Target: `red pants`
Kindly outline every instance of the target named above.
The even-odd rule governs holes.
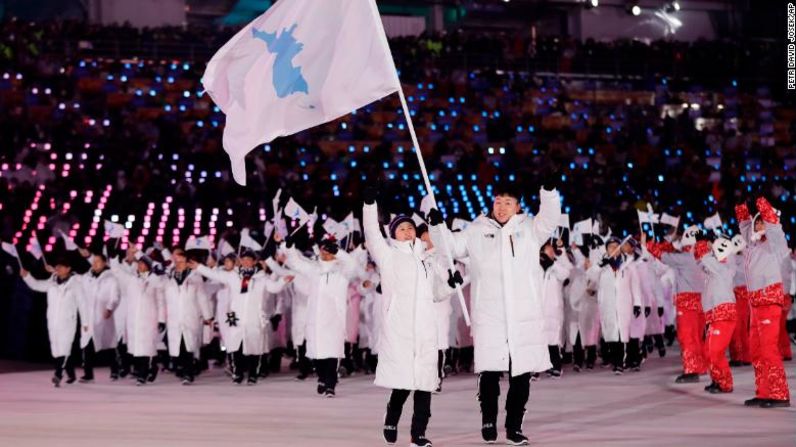
[[[744,287],[735,287],[735,293],[737,316],[737,320],[730,347],[730,356],[732,360],[747,363],[751,363],[751,355],[749,347],[749,332],[750,324],[749,320],[750,306],[748,296],[748,290]]]
[[[683,372],[686,374],[704,374],[707,370],[704,354],[703,336],[704,330],[704,317],[701,310],[682,309],[678,309],[676,318],[677,332],[677,337],[681,347],[681,357],[683,365]]]
[[[785,306],[783,306],[780,327],[778,344],[781,355],[785,359],[792,359],[791,341],[786,327],[788,315],[792,306],[791,296],[786,295],[784,299],[785,301]]]
[[[789,391],[781,354],[779,350],[778,342],[782,316],[782,305],[769,304],[768,305],[752,306],[751,311],[750,346],[755,375],[756,389],[756,397],[762,399],[789,400]]]
[[[709,355],[709,370],[712,381],[718,384],[719,388],[723,391],[732,391],[733,387],[733,379],[728,360],[725,353],[732,339],[734,330],[736,326],[736,320],[725,320],[723,321],[714,321],[709,326],[707,343]]]

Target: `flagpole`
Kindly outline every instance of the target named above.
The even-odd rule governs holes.
[[[370,6],[375,24],[379,32],[379,37],[393,64],[396,86],[410,135],[420,168],[427,193],[431,197],[434,208],[437,208],[437,202],[430,181],[411,117],[409,109],[392,55],[380,15],[375,0],[368,0]],[[456,289],[457,295],[462,309],[465,322],[468,327],[471,325],[469,314],[461,287],[457,284]],[[448,266],[452,273],[456,270],[451,252],[446,241],[446,236],[443,234],[441,238],[443,251],[447,256]]]
[[[396,79],[398,82],[398,92],[404,115],[423,178],[427,193],[431,198],[434,208],[438,208],[436,199],[429,178],[424,160],[416,134],[401,83],[398,79],[396,70]],[[461,286],[457,284],[456,289],[457,294],[462,310],[465,323],[469,327],[471,323],[469,314]],[[451,251],[446,240],[444,233],[441,238],[443,251],[447,256],[448,266],[452,273],[456,271]],[[380,27],[382,26],[380,19],[376,19]],[[382,35],[384,35],[383,28]]]

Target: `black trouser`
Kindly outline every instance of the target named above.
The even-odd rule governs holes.
[[[507,431],[521,431],[524,414],[529,395],[531,373],[526,373],[518,376],[509,378],[509,388],[506,401],[506,416],[505,427]],[[500,393],[499,381],[503,374],[502,372],[485,371],[480,373],[478,383],[478,397],[480,404],[482,416],[482,424],[491,424],[496,425],[498,410],[498,401]]]
[[[580,368],[584,367],[584,359],[585,355],[583,347],[581,341],[580,333],[579,332],[576,338],[576,341],[573,347],[573,357],[574,365]]]
[[[192,381],[197,373],[197,367],[194,354],[186,350],[185,339],[181,337],[179,354],[178,357],[172,357],[172,363],[175,365],[177,377],[187,379]]]
[[[562,369],[562,365],[561,350],[559,346],[555,345],[548,345],[549,354],[552,365],[552,369],[559,371]]]
[[[131,360],[125,343],[119,341],[114,351],[114,358],[111,364],[110,371],[111,369],[111,377],[125,376],[130,372]]]
[[[279,373],[281,369],[281,365],[284,349],[285,348],[273,348],[268,354],[268,368],[271,373]]]
[[[312,363],[306,356],[306,340],[297,348],[297,360],[299,373],[306,376],[310,375],[312,372]]]
[[[341,365],[345,368],[347,374],[351,374],[354,370],[353,356],[354,344],[347,342],[345,342],[344,347],[344,352],[345,358],[341,361]]]
[[[337,376],[338,358],[327,358],[325,359],[318,359],[314,360],[316,372],[318,377],[318,383],[327,388],[334,390],[338,380]]]
[[[608,358],[610,362],[614,368],[624,368],[625,344],[621,342],[608,342]]]
[[[411,436],[413,440],[424,437],[431,414],[431,393],[424,391],[414,391],[414,404],[411,428]],[[409,395],[413,391],[394,389],[391,394],[387,406],[387,410],[385,418],[385,427],[397,427],[402,412],[403,406]]]
[[[459,358],[459,349],[455,348],[449,348],[446,352],[446,360],[445,365],[449,367],[451,371],[456,372]]]
[[[664,337],[663,334],[655,334],[651,337],[653,337],[654,343],[654,347],[660,351],[660,350],[665,349]]]
[[[600,338],[599,347],[600,356],[602,360],[603,365],[611,363],[610,346],[609,342],[607,342],[602,338]]]
[[[667,325],[666,327],[665,325],[664,337],[666,338],[667,346],[672,346],[676,338],[676,333],[675,326],[673,325]]]
[[[445,351],[441,350],[438,350],[438,377],[440,381],[441,382],[444,376],[445,355]]]
[[[158,367],[154,357],[149,357],[143,356],[141,357],[134,357],[133,360],[134,369],[134,373],[136,377],[139,381],[146,381],[150,377],[154,378],[157,374],[157,369]]]
[[[244,355],[242,343],[240,348],[232,354],[232,371],[233,379],[240,379],[247,375],[249,379],[256,379],[259,377],[262,360],[262,355]]]
[[[82,367],[84,371],[84,375],[83,378],[87,380],[94,380],[94,369],[96,354],[93,337],[86,346],[82,350]]]
[[[641,363],[641,353],[640,340],[637,338],[630,338],[627,347],[627,366],[631,368],[636,368],[640,367]]]
[[[459,349],[459,361],[460,371],[468,372],[472,371],[472,367],[474,358],[474,348],[471,346],[467,347],[463,347]]]
[[[63,356],[54,358],[54,363],[55,367],[54,376],[60,380],[63,376],[64,371],[69,379],[75,379],[75,375],[74,362],[73,358],[70,354],[70,356]]]

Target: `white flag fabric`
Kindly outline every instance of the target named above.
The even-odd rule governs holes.
[[[234,248],[229,243],[229,242],[222,238],[217,247],[217,252],[220,258],[235,252]]]
[[[204,236],[198,237],[190,236],[186,243],[185,250],[190,250],[194,249],[201,250],[212,250],[212,244],[208,236]]]
[[[13,244],[5,242],[2,242],[2,250],[11,256],[17,259],[19,259],[19,255],[17,250],[15,246]]]
[[[426,224],[426,221],[416,213],[413,213],[412,218],[413,221],[416,226],[420,226],[421,225]]]
[[[118,239],[123,238],[125,233],[125,229],[123,225],[106,220],[104,223],[105,232],[108,237],[112,239]]]
[[[459,218],[454,218],[452,222],[451,229],[453,231],[462,231],[468,227],[470,223],[469,221]]]
[[[425,196],[422,198],[420,206],[420,211],[426,216],[428,216],[429,211],[432,209],[434,204],[432,200],[432,196],[430,194]]]
[[[343,237],[345,237],[352,233],[356,230],[355,225],[355,221],[353,213],[349,213],[344,220],[340,222],[340,225],[344,234]]]
[[[569,215],[567,214],[561,214],[558,226],[561,227],[568,229],[570,228],[570,222]]]
[[[593,222],[591,218],[576,222],[573,227],[573,234],[593,234],[594,230]]]
[[[284,211],[285,215],[294,220],[298,220],[301,226],[302,225],[310,220],[310,215],[291,197],[285,207]]]
[[[58,230],[60,236],[64,241],[65,247],[67,251],[74,251],[78,250],[78,247],[74,240],[62,231]]]
[[[265,225],[264,226],[264,235],[266,239],[270,239],[274,231],[275,227],[274,223],[271,221],[266,221]]]
[[[666,213],[661,214],[660,223],[662,224],[669,225],[674,227],[678,227],[679,226],[680,218],[679,216],[672,216]]]
[[[245,155],[257,146],[333,120],[397,91],[400,87],[397,74],[374,0],[279,0],[263,14],[247,25],[219,50],[208,63],[202,82],[206,91],[226,116],[223,145],[231,160],[233,177],[239,184],[246,185]]]
[[[718,212],[704,220],[704,226],[708,229],[714,229],[721,228],[723,225],[721,218]]]
[[[316,223],[318,219],[317,206],[313,209],[313,213],[309,215],[309,219],[307,225],[308,228],[310,232],[314,231],[315,222]]]
[[[279,205],[282,191],[280,187],[272,200],[272,208],[274,213],[274,217],[279,215]]]
[[[280,213],[275,220],[275,234],[282,238],[288,237],[288,231],[286,222],[284,218]]]
[[[323,224],[323,228],[326,233],[334,235],[338,230],[339,223],[334,220],[334,219],[329,217],[325,220]]]
[[[35,234],[31,237],[30,244],[30,253],[35,259],[39,260],[43,258],[43,251],[41,246]]]
[[[239,245],[242,247],[247,247],[257,251],[262,250],[262,246],[250,236],[249,229],[246,228],[241,231],[241,240]]]

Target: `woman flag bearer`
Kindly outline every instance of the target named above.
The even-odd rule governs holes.
[[[756,202],[758,213],[753,219],[746,204],[736,206],[736,215],[741,229],[741,233],[749,243],[745,251],[744,264],[751,307],[751,323],[750,344],[756,384],[756,396],[744,403],[748,406],[760,406],[765,408],[790,406],[788,385],[781,354],[778,347],[778,340],[785,294],[781,272],[782,259],[788,255],[787,243],[777,212],[766,199],[759,197]]]
[[[556,228],[560,219],[560,195],[549,180],[539,192],[541,205],[538,214],[532,218],[521,212],[519,191],[511,184],[496,189],[491,216],[479,217],[461,232],[451,233],[444,227],[441,213],[436,209],[430,210],[428,218],[435,244],[440,247],[450,246],[454,259],[468,258],[471,278],[472,322],[475,356],[475,370],[479,373],[478,392],[482,415],[482,438],[487,442],[495,442],[497,438],[498,399],[500,392],[499,381],[504,372],[509,371],[509,389],[507,394],[505,427],[507,440],[511,445],[528,445],[528,439],[522,432],[522,424],[529,395],[531,373],[546,371],[552,367],[544,331],[544,320],[541,291],[543,272],[539,262],[540,248]]]
[[[425,244],[417,237],[415,224],[410,217],[398,216],[389,224],[390,239],[388,243],[381,234],[376,203],[377,191],[369,187],[365,192],[365,204],[363,212],[365,236],[368,250],[382,273],[381,280],[383,298],[382,305],[386,308],[385,319],[381,328],[379,359],[376,371],[375,384],[392,390],[385,417],[384,438],[389,445],[397,441],[397,427],[404,404],[410,393],[414,392],[414,409],[411,428],[411,446],[431,447],[432,443],[424,436],[430,416],[431,393],[438,388],[438,338],[436,317],[435,298],[446,299],[453,292],[441,274],[442,269],[427,252]],[[451,284],[462,283],[459,272],[450,275]]]
[[[227,334],[226,347],[228,352],[232,353],[232,375],[234,384],[241,384],[244,378],[244,373],[248,374],[248,385],[257,384],[261,366],[261,356],[266,352],[264,331],[268,328],[270,315],[265,314],[265,305],[266,293],[278,293],[292,277],[284,277],[282,281],[272,280],[257,266],[257,254],[250,249],[244,249],[240,256],[240,266],[231,271],[212,269],[192,260],[187,266],[204,277],[225,284],[229,291],[229,303],[224,313],[229,330]]]
[[[34,279],[27,270],[21,269],[20,274],[24,281],[33,291],[47,294],[47,306],[46,317],[51,353],[55,361],[55,370],[52,383],[59,388],[65,370],[67,377],[66,384],[72,384],[76,381],[74,366],[74,361],[71,355],[78,323],[78,301],[83,291],[83,285],[79,276],[73,274],[70,264],[65,258],[56,262],[54,274],[49,279],[43,280]]]
[[[712,243],[701,239],[695,246],[694,255],[705,273],[707,280],[705,290],[702,296],[702,303],[708,328],[707,349],[708,349],[709,371],[713,382],[704,389],[711,393],[730,393],[733,389],[733,379],[725,352],[730,344],[737,320],[736,306],[733,289],[733,282],[736,266],[733,258],[736,249],[728,238],[720,237]]]
[[[555,378],[560,378],[562,374],[562,366],[561,349],[563,345],[564,305],[564,282],[568,280],[573,266],[566,253],[551,240],[543,245],[540,255],[540,262],[544,271],[541,300],[542,298],[545,321],[545,330],[552,367],[547,372],[548,376]]]
[[[307,259],[292,246],[292,240],[288,237],[285,241],[287,248],[287,266],[301,275],[306,275],[310,285],[310,292],[307,307],[306,331],[307,357],[314,360],[318,379],[317,393],[332,399],[336,392],[338,361],[345,356],[346,317],[349,283],[356,278],[359,269],[355,261],[332,240],[325,240],[320,243],[320,255],[318,260]]]

